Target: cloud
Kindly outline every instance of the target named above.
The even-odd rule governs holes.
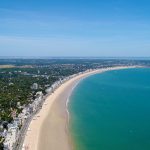
[[[150,42],[149,41],[127,40],[109,39],[92,39],[76,38],[58,37],[44,38],[22,37],[16,37],[4,36],[0,36],[0,52],[1,56],[146,56],[150,55],[150,51],[149,50],[150,46]]]
[[[32,11],[13,10],[7,9],[0,9],[0,30],[1,34],[0,39],[0,55],[10,56],[63,56],[85,56],[100,56],[137,55],[146,55],[150,53],[148,51],[150,47],[150,27],[148,22],[140,22],[132,20],[125,21],[112,19],[108,18],[97,18],[97,20],[91,19],[84,19],[76,16],[76,18],[59,14],[47,13]]]
[[[78,52],[82,49],[83,50],[86,48],[88,48],[87,45],[89,41],[88,41],[81,39],[77,39],[59,38],[40,38],[22,37],[11,37],[1,36],[0,39],[0,46],[1,44],[0,51],[1,55],[6,56],[10,55],[29,56],[39,56],[41,55],[48,56],[46,55],[51,56],[63,55],[65,56],[70,55],[70,56],[76,53],[76,49],[78,51],[76,55],[81,54]]]

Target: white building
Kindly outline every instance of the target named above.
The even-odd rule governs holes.
[[[33,83],[33,86],[32,84],[31,89],[36,89],[34,90],[38,89],[38,84],[37,83]]]
[[[49,93],[53,92],[53,88],[51,87],[47,88],[45,91],[47,92],[45,93]]]
[[[5,138],[5,140],[3,144],[4,144],[4,150],[12,150],[13,148],[13,146],[16,141],[19,130],[17,124],[15,123],[13,124],[8,124],[8,129],[7,134]]]

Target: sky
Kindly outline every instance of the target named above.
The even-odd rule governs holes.
[[[0,56],[24,56],[26,57],[30,56],[63,57],[67,56],[82,57],[150,57],[150,0],[0,0]]]

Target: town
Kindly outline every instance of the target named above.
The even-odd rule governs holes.
[[[31,119],[35,119],[40,116],[35,115],[40,110],[44,104],[44,101],[48,95],[52,94],[55,90],[58,87],[66,81],[78,74],[93,69],[103,68],[117,66],[125,66],[140,65],[150,67],[150,61],[142,60],[133,60],[101,59],[42,59],[28,59],[30,60],[22,59],[1,59],[0,62],[0,149],[9,150],[18,149],[25,135],[25,131],[28,130],[28,125]]]

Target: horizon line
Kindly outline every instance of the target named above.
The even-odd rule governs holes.
[[[143,59],[147,59],[150,60],[150,56],[145,56],[141,57],[137,56],[0,56],[0,59],[141,59],[139,60]]]

